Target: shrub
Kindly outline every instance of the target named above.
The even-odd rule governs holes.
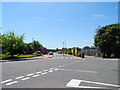
[[[37,56],[41,56],[43,54],[39,51],[35,51],[33,54]]]
[[[80,57],[81,57],[81,54],[83,53],[78,53],[77,56]]]
[[[9,56],[10,54],[10,52],[8,52],[3,55],[5,56]]]
[[[70,51],[66,54],[72,55],[72,52]]]

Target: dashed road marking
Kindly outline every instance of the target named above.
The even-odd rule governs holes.
[[[47,72],[53,72],[53,70],[49,71]]]
[[[31,79],[29,78],[31,77],[27,77],[22,79],[20,79],[24,81],[25,80]]]
[[[45,71],[49,71],[47,70],[42,70]]]
[[[18,81],[14,81],[6,84],[7,85],[11,85],[17,83],[18,83]]]
[[[55,68],[50,68],[50,70],[51,70]]]
[[[2,84],[5,83],[12,81],[12,79],[9,79],[1,82]]]
[[[36,77],[41,76],[39,74],[37,75],[32,76],[32,77]]]
[[[33,73],[29,74],[26,76],[31,76],[35,74]]]
[[[38,74],[42,73],[42,71],[38,71],[40,72],[35,72]]]
[[[54,70],[58,70],[60,69],[56,69]]]
[[[47,72],[43,72],[45,73],[41,73],[42,75],[47,74]]]
[[[16,79],[20,79],[24,77],[25,76],[18,76],[20,77],[16,77]]]

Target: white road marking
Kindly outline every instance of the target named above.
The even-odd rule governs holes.
[[[104,89],[108,87],[97,87],[85,86],[80,86],[80,83],[85,82],[87,83],[98,84],[106,86],[110,86],[119,88],[120,86],[118,85],[109,84],[97,82],[95,82],[83,80],[72,79],[66,86],[69,87],[82,88],[93,88],[91,89],[96,88],[97,89],[98,88],[103,89],[104,88]]]
[[[9,79],[1,82],[2,84],[5,83],[12,81],[12,79]]]
[[[47,74],[47,72],[43,72],[45,73],[41,73],[42,75]]]
[[[39,74],[37,75],[32,76],[32,77],[36,77],[41,76]]]
[[[61,67],[60,65],[59,67]]]
[[[26,76],[31,76],[35,74],[33,73],[29,74]]]
[[[17,83],[18,83],[18,81],[14,81],[6,84],[7,85],[11,85]]]
[[[40,72],[35,72],[38,74],[42,73],[42,71],[38,71]]]
[[[50,68],[50,70],[51,70],[55,68]]]
[[[119,85],[108,84],[106,83],[95,82],[82,80],[83,82],[90,83],[103,85],[108,86],[116,87],[120,87]]]
[[[59,69],[54,69],[57,70]]]
[[[53,72],[53,70],[49,71],[47,72]]]
[[[45,71],[49,71],[47,70],[42,70]]]
[[[18,76],[20,77],[16,77],[16,79],[20,79],[24,77],[25,76]]]
[[[24,81],[25,80],[31,79],[29,78],[31,77],[27,77],[22,79],[20,79]]]
[[[70,87],[75,87],[79,86],[79,84],[83,81],[79,80],[73,79],[65,86]]]
[[[80,70],[76,70],[64,69],[58,69],[61,70],[72,71],[82,72],[93,73],[99,73],[95,71],[90,71]]]

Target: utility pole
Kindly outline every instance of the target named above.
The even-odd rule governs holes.
[[[63,57],[64,55],[64,41],[63,43]]]

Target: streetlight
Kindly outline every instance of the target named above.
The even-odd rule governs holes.
[[[63,43],[63,57],[64,55],[64,41]]]

